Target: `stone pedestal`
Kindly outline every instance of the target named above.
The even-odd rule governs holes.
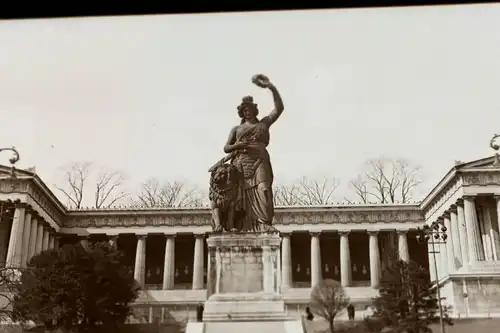
[[[209,264],[207,284],[208,299],[205,305],[203,318],[204,322],[216,321],[285,320],[285,304],[281,295],[281,282],[280,249],[281,238],[278,233],[224,233],[210,236],[207,240],[208,246]]]
[[[286,333],[304,333],[302,322],[287,317],[285,310],[285,305],[281,292],[280,237],[279,233],[224,233],[211,235],[207,240],[208,248],[207,293],[208,298],[204,306],[203,323],[189,323],[185,333],[233,333],[237,331],[243,333],[263,332]]]

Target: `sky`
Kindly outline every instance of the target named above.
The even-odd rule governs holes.
[[[23,20],[0,21],[0,147],[17,147],[21,156],[19,168],[36,167],[36,171],[49,187],[60,180],[60,166],[79,161],[89,161],[126,174],[129,188],[134,188],[147,178],[181,180],[206,188],[209,179],[208,168],[225,155],[222,150],[231,128],[239,123],[236,107],[244,95],[253,94],[263,116],[273,108],[271,92],[251,84],[252,74],[265,73],[282,93],[286,111],[272,128],[270,150],[276,183],[288,183],[303,176],[311,178],[334,176],[342,181],[337,196],[341,198],[347,191],[347,183],[359,173],[367,159],[383,156],[407,159],[422,167],[425,177],[422,193],[433,187],[458,160],[466,161],[490,156],[489,139],[500,131],[500,4],[485,5],[236,13]],[[0,163],[8,164],[9,153],[2,153]]]

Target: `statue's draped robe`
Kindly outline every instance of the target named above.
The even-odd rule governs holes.
[[[264,119],[253,126],[240,126],[237,132],[236,140],[246,142],[251,141],[258,145],[259,149],[247,149],[243,151],[238,151],[233,157],[232,162],[243,175],[242,181],[238,184],[239,192],[237,206],[237,210],[244,210],[246,214],[243,224],[239,227],[243,229],[252,229],[259,228],[260,224],[271,225],[274,213],[274,209],[272,189],[273,175],[272,167],[269,154],[266,148],[270,139],[269,126]]]

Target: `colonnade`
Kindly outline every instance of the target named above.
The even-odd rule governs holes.
[[[205,270],[204,264],[205,249],[204,251],[205,234],[195,234],[194,251],[192,274],[192,289],[204,289],[204,276]],[[162,289],[167,290],[174,289],[175,267],[175,234],[165,234],[166,238]],[[292,266],[291,233],[281,233],[282,238],[281,253],[281,269],[282,289],[292,288]],[[381,259],[378,232],[368,232],[369,238],[370,278],[371,286],[375,288],[380,285],[381,265]],[[351,256],[349,242],[349,232],[341,232],[340,237],[340,264],[341,284],[347,287],[352,285],[352,277]],[[322,279],[320,237],[320,233],[310,233],[311,286],[315,285]],[[146,244],[148,234],[136,235],[137,239],[134,268],[134,277],[142,286],[145,282],[146,268]],[[410,258],[406,230],[396,231],[399,257],[407,262]],[[110,236],[110,243],[117,245],[117,236]]]
[[[168,233],[164,235],[166,239],[165,246],[165,253],[162,289],[167,290],[174,289],[175,269],[175,234]],[[204,289],[204,275],[205,271],[204,262],[204,250],[205,234],[195,234],[195,243],[194,248],[192,289],[195,290],[200,289]],[[134,269],[134,279],[141,285],[145,285],[146,267],[146,248],[147,234],[138,234],[136,247]],[[109,236],[109,240],[115,247],[117,244],[118,235]]]
[[[352,275],[351,254],[349,242],[349,232],[340,232],[340,281],[343,287],[350,287],[352,283]],[[381,266],[381,259],[379,245],[378,232],[374,231],[368,232],[369,238],[370,283],[373,288],[377,288],[380,284]],[[311,240],[310,244],[311,248],[311,286],[315,285],[323,278],[322,273],[322,264],[320,244],[320,233],[315,232],[310,234]],[[282,247],[281,251],[282,257],[282,286],[284,289],[292,287],[291,241],[289,233],[282,233]],[[398,238],[398,253],[401,260],[409,261],[409,251],[407,239],[407,230],[396,231]]]
[[[437,278],[434,269],[434,257],[431,253],[429,257],[431,280],[440,280],[460,269],[462,272],[466,272],[469,268],[483,262],[493,262],[500,261],[500,238],[499,236],[500,196],[464,196],[454,203],[440,216],[435,221],[445,225],[447,237],[446,242],[436,242],[435,246],[435,255],[437,263]]]
[[[58,247],[59,239],[55,232],[35,211],[25,204],[16,203],[14,209],[6,259],[7,266],[24,268],[31,257],[45,250]],[[192,263],[192,289],[204,289],[205,273],[205,241],[206,233],[194,234],[194,255]],[[164,251],[163,275],[162,288],[166,290],[174,289],[175,269],[175,234],[167,233]],[[379,232],[368,231],[370,284],[375,288],[380,285],[381,263],[381,256],[379,246]],[[350,232],[339,232],[340,240],[340,281],[342,285],[347,287],[352,285],[351,249],[349,243]],[[310,280],[311,286],[316,285],[323,277],[320,240],[321,232],[311,232],[310,237]],[[287,289],[292,287],[292,264],[291,233],[281,233],[282,238],[281,257],[281,269],[282,288]],[[145,285],[146,267],[146,250],[147,234],[138,234],[135,252],[134,277],[141,285]],[[401,259],[408,261],[410,257],[407,238],[407,230],[396,231],[397,236],[398,252]],[[449,220],[458,220],[460,215],[451,211],[449,217],[443,217]],[[108,235],[109,241],[116,246],[119,235]],[[479,251],[478,245],[471,240],[470,243],[475,251]],[[465,211],[471,216],[469,204],[465,204]],[[447,245],[453,254],[453,245],[449,241]],[[465,256],[469,251],[462,251]],[[89,240],[85,238],[81,240],[85,242]],[[459,251],[459,247],[454,251]],[[496,248],[500,250],[500,246]]]
[[[23,203],[14,203],[14,211],[8,244],[7,253],[5,260],[5,266],[9,267],[24,268],[32,257],[45,250],[58,247],[58,239],[54,230],[48,224],[37,212],[27,205]]]

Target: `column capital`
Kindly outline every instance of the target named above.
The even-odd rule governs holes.
[[[44,217],[40,217],[38,220],[40,226],[41,225],[45,228],[49,228],[50,226],[50,224],[44,219],[42,218]]]
[[[280,236],[285,237],[290,237],[292,233],[293,232],[280,232]]]
[[[464,199],[460,198],[459,199],[458,198],[456,202],[457,208],[458,206],[463,207],[463,200]]]
[[[442,218],[444,219],[448,219],[450,218],[450,214],[449,210],[447,210],[443,213]]]
[[[319,237],[321,235],[321,231],[311,231],[309,232],[311,237]]]
[[[465,201],[473,201],[475,200],[477,196],[473,195],[465,195],[461,197],[463,198],[462,199]]]
[[[400,235],[404,235],[402,234],[406,235],[408,232],[408,230],[407,229],[396,229],[396,234]]]
[[[176,237],[176,233],[164,233],[164,236],[167,238],[174,238]]]
[[[350,231],[338,231],[338,234],[341,236],[348,236],[350,233]]]
[[[492,196],[494,197],[493,198],[497,200],[498,201],[500,201],[500,194],[496,194]]]
[[[39,213],[35,210],[30,210],[32,219],[37,219],[35,220],[39,221],[41,217]]]
[[[452,204],[448,210],[449,213],[457,213],[457,206],[456,204]]]
[[[149,234],[136,234],[136,237],[139,239],[146,239],[148,235]]]
[[[377,230],[368,230],[367,233],[369,236],[377,236],[379,233],[379,231]]]
[[[29,209],[31,206],[24,202],[23,202],[18,199],[17,199],[13,202],[14,204],[14,206],[16,209],[19,208]]]
[[[204,233],[194,233],[195,240],[196,239],[204,239],[206,236],[206,234]]]

